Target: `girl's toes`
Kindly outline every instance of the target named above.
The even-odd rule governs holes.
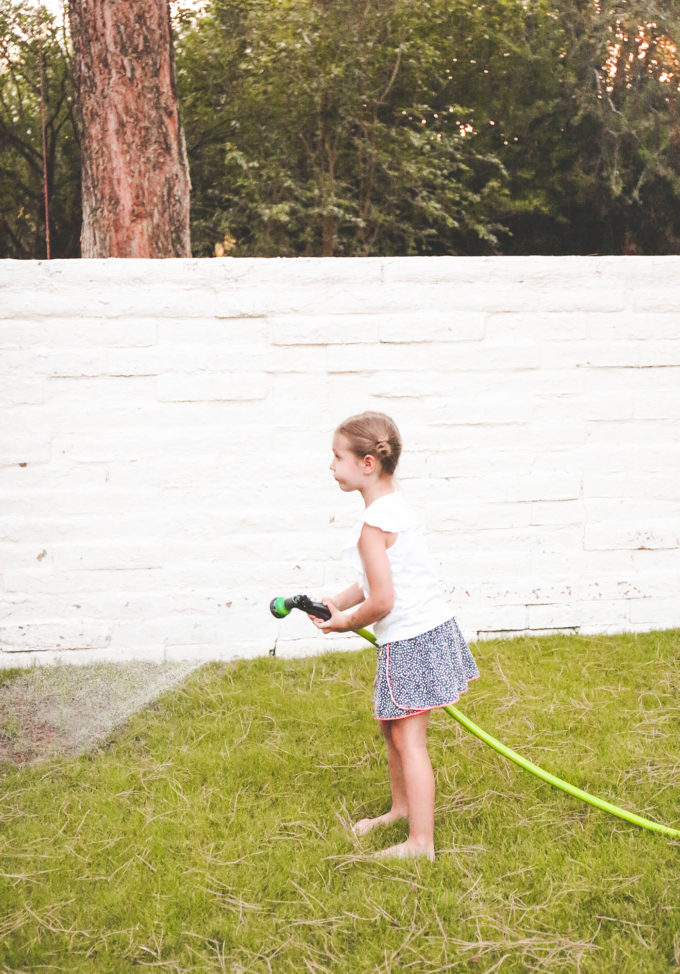
[[[360,835],[364,835],[371,831],[377,824],[379,824],[377,819],[365,818],[355,823],[353,827],[355,834]]]
[[[426,857],[431,861],[435,860],[434,847],[413,845],[409,842],[405,842],[379,851],[373,854],[377,858],[397,858]]]
[[[363,835],[369,832],[376,827],[389,824],[407,816],[397,811],[391,810],[386,813],[377,817],[371,818],[365,818],[357,822],[353,828],[356,835]]]

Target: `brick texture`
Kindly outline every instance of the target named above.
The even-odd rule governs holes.
[[[321,638],[300,613],[278,623],[267,612],[271,597],[297,593],[330,594],[352,581],[339,557],[346,532],[360,512],[360,497],[339,492],[328,474],[332,429],[345,415],[371,407],[394,415],[405,442],[399,484],[422,518],[445,593],[468,639],[549,631],[606,633],[680,627],[680,258],[440,258],[0,262],[0,666],[55,660],[226,659],[266,654],[295,655],[360,645],[354,636]]]

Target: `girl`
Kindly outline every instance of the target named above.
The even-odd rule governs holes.
[[[440,591],[417,520],[394,485],[394,475],[401,451],[401,438],[395,423],[380,412],[364,412],[341,423],[334,433],[331,470],[342,491],[360,491],[365,505],[362,519],[356,527],[352,545],[342,553],[357,569],[361,580],[332,598],[322,599],[331,612],[330,620],[311,619],[324,633],[343,632],[373,624],[379,645],[373,707],[386,742],[393,804],[386,814],[360,820],[354,827],[356,834],[365,834],[374,827],[407,817],[409,824],[409,839],[377,854],[403,857],[420,854],[434,860],[434,777],[426,745],[426,731],[430,710],[456,701],[480,672]]]

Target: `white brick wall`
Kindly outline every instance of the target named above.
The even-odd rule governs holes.
[[[267,612],[271,597],[296,593],[331,594],[350,580],[338,556],[345,531],[360,511],[360,498],[339,493],[327,470],[332,429],[346,414],[373,407],[393,414],[406,441],[400,486],[422,514],[450,603],[468,637],[550,631],[610,632],[680,626],[680,258],[479,258],[0,262],[0,665],[54,660],[218,658],[307,652],[358,644],[354,636],[322,640],[301,615],[277,623]]]

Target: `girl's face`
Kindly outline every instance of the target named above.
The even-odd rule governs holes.
[[[360,489],[366,482],[366,466],[365,459],[360,458],[351,450],[348,438],[342,434],[336,433],[333,439],[333,460],[330,465],[330,469],[333,473],[334,478],[343,491],[352,491]]]

